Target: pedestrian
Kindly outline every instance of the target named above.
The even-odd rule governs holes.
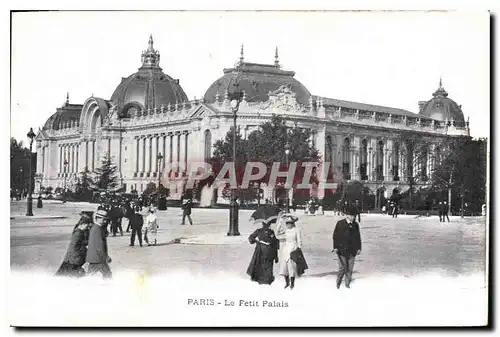
[[[119,229],[120,231],[121,236],[123,236],[123,230],[121,222],[122,220],[122,210],[120,206],[115,201],[111,207],[111,209],[109,213],[111,224],[111,228],[112,236],[115,237],[118,231]]]
[[[339,269],[337,280],[337,289],[339,288],[345,275],[345,286],[349,289],[352,278],[353,269],[355,261],[355,257],[361,253],[361,239],[359,225],[355,220],[356,209],[349,207],[346,210],[346,218],[338,221],[333,232],[333,252],[337,254]]]
[[[193,225],[191,217],[192,200],[191,198],[187,198],[182,200],[182,206],[183,212],[182,221],[181,225],[185,225],[185,218],[187,217],[189,221],[190,225]]]
[[[256,244],[252,258],[246,272],[251,278],[251,280],[260,284],[272,284],[275,279],[273,273],[273,263],[278,263],[279,261],[278,256],[279,242],[274,232],[270,227],[270,222],[262,222],[262,227],[254,231],[249,237],[250,244]]]
[[[93,223],[90,228],[88,246],[86,260],[89,264],[88,271],[89,275],[94,275],[99,272],[105,278],[111,278],[112,274],[109,265],[112,261],[109,255],[108,251],[106,231],[106,227],[109,220],[108,213],[104,210],[98,210],[95,215]]]
[[[360,216],[361,212],[361,206],[359,200],[356,200],[354,205],[356,209],[356,216],[358,217],[358,221],[360,224],[361,220]]]
[[[447,220],[449,222],[450,222],[449,215],[448,217],[449,210],[449,206],[445,200],[443,203],[443,208],[442,221],[445,222],[445,216]]]
[[[285,289],[289,287],[293,289],[295,285],[295,279],[303,274],[308,267],[301,249],[302,247],[301,231],[295,224],[298,218],[290,214],[283,214],[277,232],[278,237],[284,237],[284,244],[281,248],[281,253],[279,258],[280,262],[279,274],[283,276],[285,280]]]
[[[153,245],[157,245],[157,229],[159,228],[158,221],[158,220],[155,209],[151,207],[149,210],[149,214],[146,218],[146,224],[143,228],[144,236],[144,241],[148,244],[146,245],[150,246],[148,235],[149,234],[150,234],[153,240]]]
[[[40,194],[37,199],[37,208],[43,208],[42,196]]]
[[[73,229],[70,241],[70,243],[63,261],[56,274],[56,276],[61,276],[80,277],[85,275],[85,270],[82,268],[86,261],[87,248],[89,236],[89,228],[92,223],[92,218],[85,213],[80,213],[81,217]]]
[[[442,201],[441,200],[438,204],[438,205],[437,209],[438,207],[439,218],[439,222],[445,221],[444,220],[443,212],[444,208],[443,206],[444,206]]]
[[[392,216],[393,218],[397,218],[399,211],[399,207],[398,203],[394,202],[393,205]]]
[[[132,230],[130,242],[129,246],[134,246],[135,242],[135,240],[136,234],[141,248],[142,246],[142,229],[144,222],[143,216],[139,213],[139,209],[135,209],[133,215],[130,219],[130,225]]]

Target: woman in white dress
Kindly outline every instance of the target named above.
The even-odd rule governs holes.
[[[151,207],[149,210],[149,213],[146,218],[145,224],[143,227],[144,236],[144,240],[148,245],[149,246],[151,245],[149,241],[148,234],[150,234],[152,239],[153,239],[153,245],[156,245],[157,241],[156,237],[157,235],[157,230],[159,226],[158,221],[158,217],[157,217],[155,209]]]
[[[291,257],[291,253],[302,247],[301,230],[294,225],[298,218],[290,214],[283,214],[279,220],[276,231],[277,236],[280,241],[281,252],[279,260],[280,264],[279,274],[284,276],[285,282],[285,289],[289,287],[292,289],[294,288],[295,278],[300,275],[297,268],[297,264]]]

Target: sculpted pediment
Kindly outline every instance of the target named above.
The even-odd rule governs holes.
[[[290,87],[285,85],[281,85],[277,90],[273,92],[269,92],[269,100],[261,105],[261,109],[264,110],[270,109],[275,110],[280,110],[285,111],[289,113],[301,113],[305,112],[305,108],[298,102],[296,98],[296,94],[292,91]]]

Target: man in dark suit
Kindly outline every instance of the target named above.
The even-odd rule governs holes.
[[[191,217],[192,199],[188,197],[187,199],[182,199],[182,204],[183,214],[182,221],[181,225],[185,225],[185,218],[187,217],[191,226],[193,225]]]
[[[443,201],[442,220],[444,222],[445,222],[445,217],[449,223],[450,221],[448,214],[449,212],[449,207],[446,201]]]
[[[350,206],[346,208],[346,218],[338,221],[333,232],[333,252],[337,254],[339,265],[339,272],[337,278],[337,289],[339,288],[345,275],[345,286],[349,289],[352,278],[353,269],[355,261],[355,257],[361,253],[361,240],[359,224],[354,220],[357,212],[355,207]]]
[[[130,219],[130,225],[132,230],[130,244],[129,246],[134,246],[135,240],[136,235],[137,235],[139,242],[141,248],[142,246],[142,229],[144,222],[143,217],[136,208],[133,214]]]
[[[108,254],[108,250],[106,232],[106,227],[109,220],[108,213],[104,210],[98,210],[95,215],[95,223],[91,227],[89,233],[89,237],[86,258],[86,262],[89,262],[88,272],[91,276],[99,272],[102,274],[104,278],[111,278],[112,274],[108,263],[110,263],[111,259]]]

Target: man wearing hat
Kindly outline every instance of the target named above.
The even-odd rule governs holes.
[[[355,220],[355,216],[357,212],[355,207],[350,206],[346,208],[346,218],[338,221],[333,232],[333,252],[337,254],[339,265],[339,270],[337,278],[337,289],[339,288],[345,275],[345,286],[349,289],[352,276],[355,259],[355,257],[361,253],[361,241],[359,225]]]
[[[86,260],[89,264],[88,273],[92,275],[100,272],[104,278],[111,278],[112,274],[108,263],[110,263],[111,259],[108,254],[108,250],[106,232],[107,223],[109,219],[107,211],[100,209],[95,214],[95,223],[91,226],[89,234],[89,240],[87,250]]]

